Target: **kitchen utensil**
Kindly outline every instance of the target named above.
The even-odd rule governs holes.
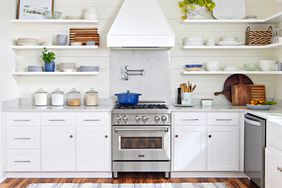
[[[183,92],[182,95],[182,103],[181,104],[183,105],[192,106],[192,92]]]
[[[213,1],[216,5],[216,6],[213,11],[213,16],[217,19],[243,19],[246,15],[246,4],[245,0],[213,0]]]
[[[201,99],[201,105],[204,106],[212,106],[213,102],[213,99]]]
[[[115,94],[116,97],[117,95],[118,103],[121,105],[134,105],[138,104],[139,100],[139,96],[143,95],[141,94],[135,93],[131,93],[129,90],[125,93],[123,93]]]
[[[99,36],[98,29],[96,28],[70,28],[70,35],[69,42],[71,45],[76,42],[80,42],[82,45],[86,45],[86,42],[91,41],[95,41],[95,45],[99,46],[100,42],[100,38]]]
[[[256,110],[269,110],[270,109],[272,105],[255,105],[247,104],[247,108],[249,109]]]
[[[256,71],[258,67],[258,65],[254,63],[247,63],[249,64],[245,64],[243,65],[245,70],[248,71]]]
[[[232,105],[235,106],[245,106],[250,100],[250,91],[247,87],[243,82],[242,77],[243,76],[239,75],[239,84],[237,85],[232,85],[231,88],[231,93]]]
[[[206,69],[209,71],[218,71],[220,68],[220,63],[218,62],[208,62],[204,65],[206,65]]]
[[[253,100],[257,100],[266,101],[266,90],[265,85],[250,85],[252,86],[247,86],[250,94],[250,101]]]
[[[53,93],[52,91],[51,98],[51,102],[52,106],[64,106],[64,92],[59,90],[60,89],[56,89]]]
[[[80,106],[81,104],[81,93],[75,89],[73,88],[69,93],[68,91],[67,98],[67,102],[68,106]]]
[[[185,66],[185,70],[188,71],[198,71],[203,69],[203,64],[186,64]]]
[[[56,41],[57,39],[56,44],[62,46],[66,46],[68,43],[68,35],[62,34],[58,34],[56,37]]]
[[[275,64],[277,62],[273,60],[260,60],[259,63],[259,68],[263,71],[272,71]]]
[[[226,80],[224,84],[223,91],[221,92],[215,92],[214,95],[217,96],[223,94],[230,102],[232,101],[231,94],[231,89],[232,85],[238,85],[239,83],[239,76],[241,76],[242,82],[246,85],[253,85],[253,83],[251,79],[245,75],[241,74],[234,74],[230,76],[226,79]]]
[[[62,17],[62,12],[58,11],[48,11],[44,12],[43,18],[44,17],[46,19],[58,19]]]
[[[75,72],[76,70],[76,63],[63,63],[59,64],[59,70],[61,70],[63,72]]]
[[[87,93],[86,91],[85,101],[85,105],[88,106],[98,106],[98,92],[93,89],[89,90]]]
[[[35,106],[47,106],[48,104],[48,96],[47,92],[42,89],[41,89],[37,91],[36,91],[34,95],[34,102]]]

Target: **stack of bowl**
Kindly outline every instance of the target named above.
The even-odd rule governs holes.
[[[99,72],[99,66],[80,66],[79,71],[82,72]]]
[[[76,63],[61,63],[59,66],[59,70],[63,72],[76,72]]]
[[[28,66],[27,69],[28,72],[42,72],[43,71],[43,67],[41,66]]]
[[[29,38],[19,38],[15,41],[16,45],[21,46],[27,46],[32,45],[34,46],[39,44],[38,40],[37,39]]]

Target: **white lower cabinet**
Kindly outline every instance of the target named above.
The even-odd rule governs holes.
[[[265,172],[266,180],[265,184],[266,182],[265,188],[276,188],[281,187],[282,179],[282,152],[280,152],[276,150],[267,148],[266,151],[266,170]]]
[[[53,126],[51,127],[42,127],[41,139],[42,145],[41,144],[42,156],[42,170],[45,171],[74,171],[75,169],[75,128],[73,127],[57,126]]]
[[[214,126],[212,127],[208,127],[208,147],[207,145],[208,150],[207,154],[208,158],[208,170],[211,171],[238,171],[239,169],[239,148],[240,144],[239,139],[239,127],[235,126]]]
[[[90,127],[86,126],[77,127],[76,134],[76,169],[79,171],[111,171],[111,146],[110,129],[107,127],[94,126]]]
[[[175,171],[204,171],[206,168],[206,141],[207,143],[206,134],[206,127],[204,126],[177,126],[174,130],[174,161],[173,165]]]

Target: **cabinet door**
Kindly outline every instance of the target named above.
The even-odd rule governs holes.
[[[239,127],[227,126],[215,126],[213,127],[208,127],[208,170],[211,171],[238,171],[239,169],[239,145],[240,147],[239,138]]]
[[[282,179],[282,153],[272,149],[271,150],[267,148],[266,151],[266,188],[276,188],[281,187]]]
[[[74,171],[75,169],[75,143],[74,139],[75,128],[71,127],[65,127],[55,126],[53,127],[42,127],[42,170],[45,171]]]
[[[105,128],[103,127],[77,127],[76,138],[76,147],[77,145],[76,158],[77,170],[80,171],[111,171],[111,162],[110,131],[110,127]]]
[[[177,126],[179,127],[175,127],[174,133],[174,154],[173,158],[174,160],[173,165],[174,171],[201,171],[206,170],[206,141],[207,143],[206,136],[206,127],[204,126]]]

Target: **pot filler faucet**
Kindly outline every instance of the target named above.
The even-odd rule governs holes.
[[[123,78],[121,79],[127,81],[129,80],[129,76],[144,76],[144,74],[145,70],[143,69],[136,70],[132,69],[129,69],[128,66],[125,66],[124,70],[122,70]]]

